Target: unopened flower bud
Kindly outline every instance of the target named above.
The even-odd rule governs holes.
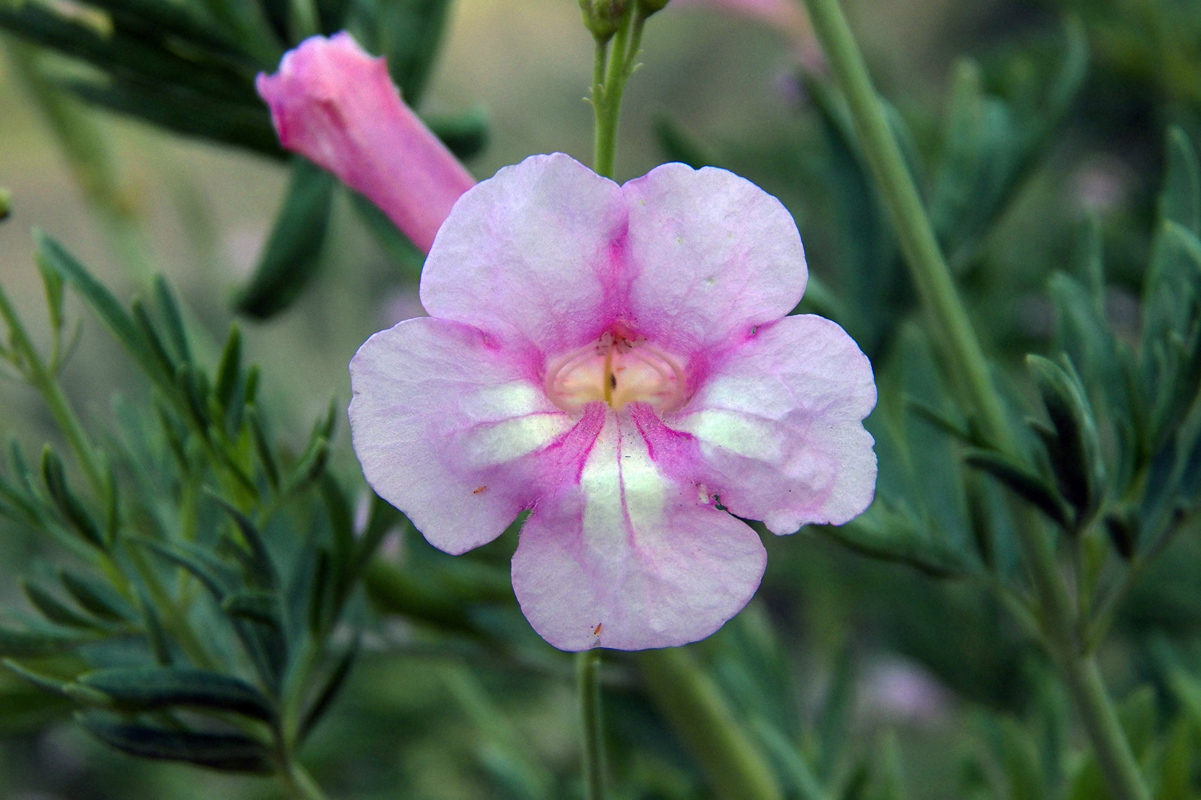
[[[579,0],[585,25],[596,39],[606,41],[612,37],[620,27],[630,10],[631,0]]]
[[[638,0],[640,13],[646,18],[657,12],[662,10],[668,4],[669,0]]]

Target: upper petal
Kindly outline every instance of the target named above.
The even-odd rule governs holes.
[[[748,603],[761,579],[767,557],[758,536],[745,524],[716,509],[694,484],[676,480],[655,459],[631,418],[607,412],[606,422],[575,481],[540,499],[524,526],[512,565],[513,586],[523,612],[536,631],[555,647],[580,651],[594,646],[630,650],[681,645],[710,635]]]
[[[621,187],[629,205],[630,309],[638,330],[659,345],[682,353],[715,347],[733,335],[741,335],[762,324],[778,320],[794,308],[804,292],[808,273],[801,240],[792,217],[779,201],[749,181],[716,167],[696,170],[680,163],[665,164]]]
[[[703,464],[699,477],[735,515],[762,520],[776,534],[792,533],[805,523],[845,523],[866,509],[874,495],[877,468],[872,438],[861,423],[876,404],[876,392],[870,362],[838,324],[817,316],[790,316],[757,332],[715,358],[711,374],[687,406],[664,423],[695,438]]]
[[[271,108],[273,121],[283,146],[319,164],[378,205],[419,248],[428,252],[438,229],[458,197],[475,183],[459,162],[403,102],[390,79],[383,59],[370,58],[346,32],[327,38],[315,35],[285,54],[275,75],[260,74],[255,82],[259,93]]]
[[[369,484],[382,497],[404,512],[433,545],[457,554],[495,539],[532,502],[547,466],[535,456],[549,449],[562,448],[574,425],[570,418],[547,400],[540,384],[529,379],[529,366],[499,348],[476,328],[438,319],[419,318],[403,321],[391,329],[375,334],[361,347],[350,364],[353,397],[349,412],[354,448]]]
[[[623,293],[621,246],[626,224],[625,204],[618,186],[562,153],[529,157],[520,164],[502,169],[463,196],[446,221],[425,264],[421,285],[421,301],[431,315],[473,324],[508,341],[530,343],[544,353],[568,350],[594,338],[619,314]]]

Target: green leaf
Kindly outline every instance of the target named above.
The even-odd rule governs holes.
[[[101,529],[85,508],[68,487],[62,462],[56,453],[47,446],[43,451],[42,472],[47,490],[56,507],[71,526],[88,543],[101,550],[107,550],[108,546]]]
[[[160,375],[160,363],[132,319],[108,290],[91,276],[85,267],[52,238],[35,229],[34,236],[36,249],[50,268],[59,275],[78,292],[125,349],[140,363],[149,376]]]
[[[106,669],[89,672],[77,678],[75,683],[108,696],[114,708],[129,712],[155,711],[181,707],[232,713],[270,723],[276,718],[269,700],[250,684],[226,675],[197,669],[154,666]]]
[[[965,458],[966,463],[987,473],[1027,502],[1033,505],[1066,530],[1069,526],[1068,514],[1063,502],[1058,495],[1042,478],[1011,458],[994,451],[974,450],[967,454]]]
[[[489,142],[489,125],[487,111],[481,106],[476,106],[460,113],[451,115],[423,116],[423,120],[429,128],[459,160],[469,159],[483,151]]]
[[[102,85],[90,80],[71,80],[61,82],[61,87],[87,102],[121,114],[133,116],[186,136],[194,136],[246,148],[268,157],[282,159],[284,155],[270,121],[269,111],[264,103],[257,106],[223,100],[161,82],[155,85],[132,80],[116,80]]]
[[[271,774],[274,770],[267,745],[244,735],[207,733],[176,729],[169,729],[124,721],[121,717],[106,712],[88,711],[77,715],[80,724],[104,743],[127,754],[146,758],[179,761],[224,771],[258,774]]]
[[[229,335],[218,366],[215,396],[222,409],[228,411],[234,396],[241,373],[241,354],[242,350],[240,328],[234,323],[230,329]]]
[[[168,543],[147,539],[138,539],[137,541],[150,549],[163,558],[180,566],[197,578],[219,603],[223,601],[226,595],[238,585],[237,575],[232,568],[205,549],[186,543]]]
[[[100,618],[115,621],[127,621],[133,617],[133,611],[121,595],[109,585],[66,568],[59,568],[58,575],[65,589],[81,607]]]
[[[302,743],[332,705],[350,673],[359,652],[359,646],[357,641],[339,660],[306,712],[298,729],[297,737],[298,743]]]
[[[252,521],[225,499],[214,493],[209,494],[221,506],[235,524],[246,548],[242,551],[249,555],[247,562],[250,573],[251,582],[258,586],[269,589],[277,587],[280,581],[273,562],[260,533]]]
[[[1101,458],[1101,447],[1096,422],[1079,378],[1069,363],[1064,367],[1040,356],[1027,355],[1027,363],[1052,423],[1054,435],[1043,438],[1061,494],[1077,511],[1076,524],[1083,524],[1099,506],[1105,477],[1105,465]]]
[[[0,656],[8,658],[19,658],[54,655],[71,651],[80,646],[97,640],[98,635],[79,632],[58,632],[48,628],[41,630],[30,629],[22,630],[0,625]]]
[[[263,422],[256,408],[249,407],[246,412],[246,420],[250,430],[253,443],[265,476],[271,489],[278,492],[280,481],[279,470],[270,444],[263,428]]]
[[[156,305],[163,318],[168,340],[174,351],[175,358],[179,361],[187,363],[191,361],[191,356],[189,342],[180,308],[166,280],[160,275],[156,275],[154,283],[154,292]]]
[[[386,56],[389,71],[407,103],[414,108],[419,106],[447,20],[450,5],[449,0],[404,0],[400,2],[359,5],[356,10],[360,16],[359,25],[354,28],[368,34],[368,50]]]
[[[330,174],[306,160],[296,156],[293,161],[291,182],[274,226],[254,275],[235,301],[236,311],[258,319],[266,319],[288,308],[300,295],[316,274],[328,228],[328,222],[336,181]]]
[[[63,282],[61,275],[54,270],[40,253],[35,253],[34,259],[42,278],[51,327],[55,331],[61,331],[63,323],[63,303],[64,299]]]
[[[1161,220],[1174,222],[1195,235],[1201,236],[1201,166],[1198,162],[1197,152],[1187,134],[1179,126],[1170,126],[1167,136],[1165,177],[1159,200],[1159,212]]]
[[[174,661],[171,646],[157,610],[147,596],[139,590],[140,608],[143,618],[147,638],[152,650],[156,662],[161,666],[167,667],[172,665]]]
[[[95,619],[84,615],[68,606],[53,596],[49,591],[23,576],[20,580],[21,587],[30,603],[50,622],[69,627],[87,629],[93,629],[97,627]]]
[[[228,595],[221,603],[222,610],[231,616],[276,628],[281,628],[280,603],[278,595],[269,592],[257,591],[240,591]]]
[[[1000,722],[1000,727],[1003,762],[1009,788],[1009,797],[1013,800],[1043,800],[1047,797],[1040,762],[1040,754],[1032,737],[1017,721],[1011,718],[1002,718]]]

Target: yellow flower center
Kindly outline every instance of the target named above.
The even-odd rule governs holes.
[[[678,359],[648,344],[643,337],[620,331],[611,331],[603,334],[597,341],[548,362],[546,377],[546,391],[551,400],[563,410],[574,411],[591,402],[604,402],[616,411],[633,402],[646,402],[662,413],[678,409],[685,401],[686,381]]]

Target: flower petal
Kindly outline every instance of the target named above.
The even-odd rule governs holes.
[[[520,164],[499,170],[494,177],[466,193],[451,212],[425,265],[420,288],[422,303],[432,316],[469,323],[514,344],[530,343],[544,354],[578,347],[596,336],[617,316],[624,292],[622,242],[626,221],[625,203],[618,186],[562,153],[529,157]]]
[[[377,204],[420,249],[428,251],[439,228],[457,198],[474,184],[472,177],[401,99],[389,76],[383,60],[369,57],[346,32],[327,38],[313,36],[285,55],[275,75],[260,74],[255,82],[259,93],[271,108],[273,121],[283,146],[312,160]]]
[[[578,651],[596,646],[627,650],[680,645],[710,636],[749,601],[762,577],[767,556],[758,537],[748,526],[714,507],[694,484],[671,480],[656,462],[632,419],[607,412],[605,423],[579,473],[579,480],[540,500],[524,526],[512,565],[513,585],[524,614],[539,634],[559,649]]]
[[[367,479],[376,492],[405,513],[433,545],[456,555],[495,539],[534,500],[543,467],[534,455],[560,444],[575,423],[547,400],[541,386],[526,379],[527,366],[500,349],[476,328],[438,319],[414,318],[373,336],[361,347],[350,364],[353,397],[349,411],[354,449]]]
[[[752,183],[725,170],[710,168],[697,169],[671,162],[621,187],[629,205],[628,249],[631,266],[630,307],[636,328],[659,346],[677,352],[694,352],[718,346],[732,335],[742,335],[756,326],[780,319],[798,304],[808,277],[802,244],[794,220],[780,202]]]
[[[838,324],[817,316],[792,316],[764,328],[715,358],[712,373],[687,406],[664,422],[671,428],[694,436],[705,466],[698,476],[731,512],[742,517],[761,519],[776,534],[792,533],[805,523],[843,524],[864,511],[873,499],[877,467],[872,438],[861,423],[875,405],[876,393],[870,362]]]

